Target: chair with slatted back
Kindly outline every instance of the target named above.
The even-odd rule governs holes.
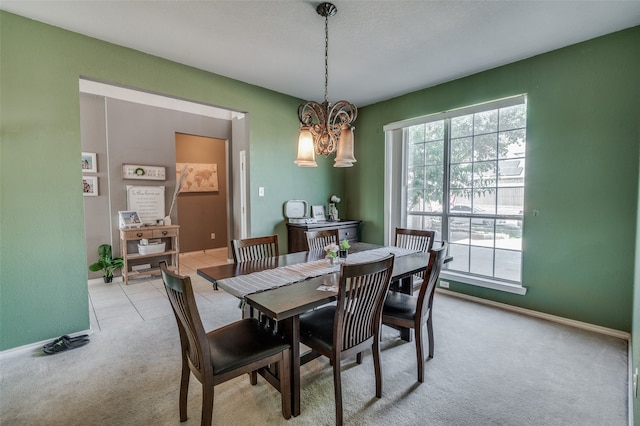
[[[419,230],[403,228],[396,228],[395,235],[395,246],[402,248],[419,251],[427,253],[432,249],[435,236],[435,231],[425,230]],[[413,282],[413,287],[414,291],[419,288],[424,278],[424,270],[421,273],[414,275]]]
[[[328,357],[333,367],[336,415],[336,425],[343,425],[343,416],[340,360],[355,355],[359,364],[362,360],[362,351],[371,347],[373,355],[376,385],[376,395],[379,399],[382,395],[382,378],[379,348],[382,306],[389,287],[395,256],[390,255],[380,260],[366,263],[352,264],[342,264],[336,305],[323,307],[300,315],[300,340],[316,353]]]
[[[428,336],[429,348],[429,358],[433,358],[434,352],[433,321],[432,317],[434,296],[436,284],[446,256],[447,248],[447,243],[443,242],[441,247],[431,250],[428,264],[425,269],[424,279],[417,296],[409,295],[401,292],[389,291],[384,304],[382,320],[383,324],[415,329],[415,339],[417,360],[418,378],[419,383],[424,381],[424,366],[425,362],[424,351],[424,340],[425,325]]]
[[[168,270],[166,262],[162,261],[160,265],[163,282],[177,322],[181,345],[182,365],[179,400],[180,422],[187,421],[187,402],[190,377],[191,373],[202,383],[202,411],[201,424],[209,426],[213,419],[214,386],[249,372],[252,385],[257,383],[257,369],[271,365],[279,364],[280,389],[283,418],[291,418],[290,356],[290,346],[281,338],[252,318],[243,319],[209,332],[205,332],[195,301],[190,277],[178,275]]]
[[[279,256],[278,241],[277,235],[268,236],[244,239],[236,239],[232,240],[232,247],[234,262],[238,263],[247,261]]]
[[[338,229],[332,229],[328,230],[310,231],[305,232],[307,244],[307,251],[320,251],[325,249],[323,248],[330,244],[339,244],[339,233]]]

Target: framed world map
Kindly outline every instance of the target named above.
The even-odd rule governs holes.
[[[182,179],[182,185],[179,192],[213,192],[218,191],[218,183],[217,164],[197,163],[176,163],[176,182],[180,182],[182,170],[185,169],[184,176]]]

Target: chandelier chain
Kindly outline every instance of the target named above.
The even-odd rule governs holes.
[[[325,71],[325,81],[324,102],[328,104],[328,42],[329,38],[328,29],[328,15],[325,15]]]

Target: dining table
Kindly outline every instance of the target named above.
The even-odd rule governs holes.
[[[291,346],[291,392],[292,414],[297,417],[301,411],[300,388],[300,370],[301,362],[299,317],[303,313],[336,300],[338,283],[340,278],[340,266],[331,264],[323,251],[316,251],[291,253],[275,257],[198,269],[197,274],[211,282],[215,288],[221,288],[239,299],[246,315],[247,310],[254,310],[273,321]],[[425,268],[429,259],[429,253],[359,242],[352,244],[346,262],[356,263],[379,259],[391,253],[395,255],[391,281],[401,291],[411,295],[413,291],[413,276]],[[276,389],[280,389],[279,379],[272,369],[259,371]],[[411,341],[411,329],[400,329],[401,339]]]

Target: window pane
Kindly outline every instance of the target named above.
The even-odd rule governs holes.
[[[472,246],[470,249],[470,261],[469,272],[475,274],[489,276],[493,276],[493,249],[489,248],[477,247]]]
[[[451,138],[458,138],[473,135],[473,114],[463,116],[451,118]]]
[[[452,139],[451,142],[451,163],[458,163],[471,162],[473,159],[473,138],[467,137],[468,138]]]
[[[489,162],[479,162],[473,163],[473,187],[477,189],[483,196],[495,192],[495,188],[497,184],[496,180],[497,176],[496,172],[496,162],[493,161]]]
[[[463,272],[469,272],[469,246],[454,243],[450,243],[449,248],[449,253],[453,259],[448,265],[448,269]]]
[[[493,160],[497,158],[497,134],[495,133],[473,137],[474,145],[474,156],[473,160],[478,161]]]
[[[421,142],[425,140],[425,128],[424,123],[420,125],[412,126],[407,129],[408,135],[408,139],[409,143],[412,143]]]
[[[452,164],[450,168],[450,184],[451,188],[471,188],[472,184],[473,168],[473,163],[462,163],[460,164]]]
[[[517,220],[506,220],[498,219],[496,226],[496,237],[495,244],[496,248],[522,251],[522,236],[521,221]]]
[[[521,280],[521,259],[522,255],[520,251],[495,250],[495,277],[518,282]]]
[[[498,143],[499,151],[499,158],[523,158],[525,155],[525,129],[520,129],[518,130],[508,131],[499,133]]]
[[[430,142],[425,145],[426,155],[426,164],[436,164],[441,165],[443,164],[444,150],[444,140],[439,140],[437,141]]]
[[[407,158],[408,166],[411,167],[418,165],[425,165],[425,143],[416,143],[414,144],[409,144],[409,150]]]
[[[444,120],[434,122],[426,123],[425,135],[424,140],[428,141],[443,140],[444,138]]]
[[[500,131],[517,128],[524,128],[526,125],[526,104],[517,105],[500,109],[500,123],[499,127]]]
[[[474,116],[474,134],[476,135],[493,132],[496,132],[498,128],[498,110],[484,111],[486,112],[476,113]]]

